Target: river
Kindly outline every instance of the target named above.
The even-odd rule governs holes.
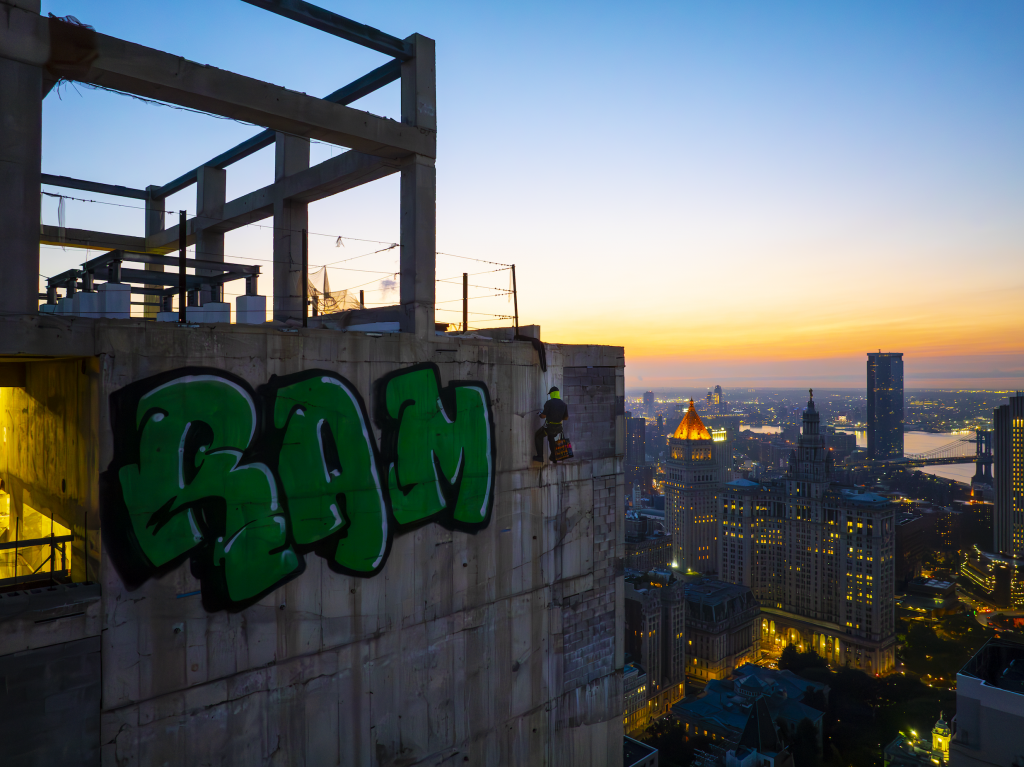
[[[943,446],[966,435],[947,433],[932,433],[916,431],[909,431],[904,433],[904,452],[907,454],[924,453]],[[976,464],[972,463],[929,465],[921,467],[922,471],[937,476],[969,484],[976,470]],[[840,430],[856,435],[856,442],[859,447],[867,447],[867,430]]]
[[[752,426],[745,424],[741,424],[740,431],[744,431],[748,430],[753,433],[768,434],[776,434],[781,433],[783,427],[779,426],[766,425],[760,426]]]

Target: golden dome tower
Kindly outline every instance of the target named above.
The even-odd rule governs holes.
[[[666,509],[666,522],[673,538],[673,568],[713,574],[717,573],[717,491],[719,480],[719,470],[715,454],[715,443],[710,432],[703,423],[691,398],[688,409],[679,425],[669,440],[669,456],[665,467]]]

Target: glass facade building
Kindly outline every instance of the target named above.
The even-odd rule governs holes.
[[[1008,404],[999,407],[994,410],[994,465],[995,501],[993,517],[994,539],[994,550],[998,553],[1015,556],[1024,556],[1024,392],[1018,392],[1008,398]]]
[[[867,411],[868,457],[875,460],[902,458],[904,454],[904,378],[902,353],[879,353],[868,353],[867,372]]]

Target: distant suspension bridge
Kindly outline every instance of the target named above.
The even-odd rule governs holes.
[[[904,465],[919,466],[941,464],[959,464],[975,462],[978,467],[973,481],[992,483],[992,479],[993,439],[993,431],[977,430],[973,436],[965,435],[949,443],[924,453],[906,454],[900,463]]]

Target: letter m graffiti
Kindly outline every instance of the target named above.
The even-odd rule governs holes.
[[[381,453],[386,472],[394,519],[400,525],[415,525],[432,519],[448,527],[472,531],[487,526],[493,504],[495,477],[495,448],[493,415],[487,387],[481,382],[454,381],[442,389],[438,369],[432,363],[398,371],[377,382],[376,417],[382,436]]]

